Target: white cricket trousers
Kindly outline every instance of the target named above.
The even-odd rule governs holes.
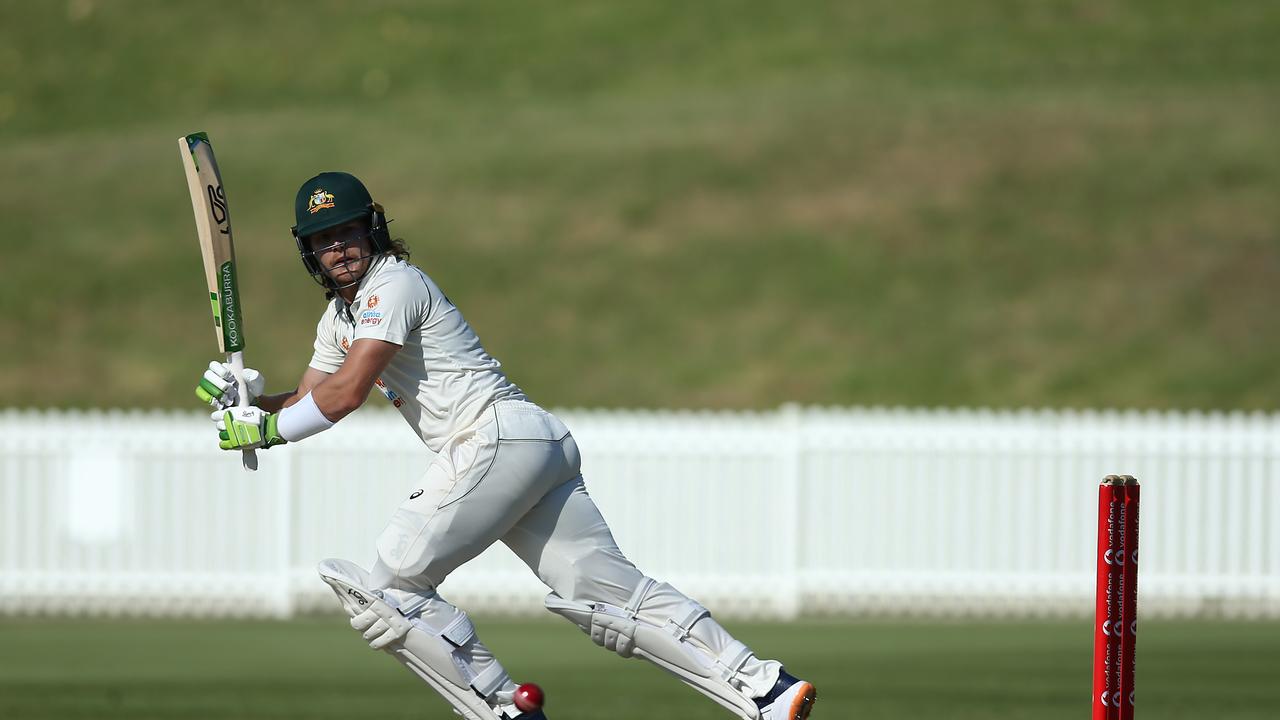
[[[501,539],[556,595],[583,603],[602,602],[624,608],[646,577],[622,554],[597,506],[588,495],[580,470],[581,459],[576,443],[563,421],[531,402],[507,400],[493,404],[471,428],[455,436],[430,465],[419,487],[402,503],[377,541],[377,560],[369,578],[372,586],[395,599],[397,606],[423,607],[434,616],[461,614],[434,590],[451,572]],[[664,626],[676,610],[687,605],[688,598],[668,584],[658,582],[637,613],[653,623]],[[752,658],[742,669],[741,688],[751,696],[765,695],[777,679],[779,663]],[[735,641],[715,620],[708,616],[695,624],[689,634],[717,656]]]

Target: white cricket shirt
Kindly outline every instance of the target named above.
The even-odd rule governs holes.
[[[317,334],[310,366],[326,373],[335,373],[344,361],[352,343],[365,337],[402,345],[377,382],[378,388],[394,405],[433,452],[439,452],[448,438],[472,425],[493,402],[505,399],[527,400],[523,392],[505,376],[498,361],[487,353],[458,309],[420,268],[390,256],[378,257],[360,283],[353,303],[349,307],[341,297],[334,297],[317,325]]]

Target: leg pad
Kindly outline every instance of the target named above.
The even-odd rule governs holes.
[[[350,561],[332,559],[321,562],[317,569],[322,578],[333,590],[350,617],[372,611],[400,637],[383,648],[447,700],[461,716],[468,720],[494,720],[500,717],[485,698],[495,698],[511,681],[500,665],[490,657],[487,666],[477,667],[470,660],[469,648],[477,644],[474,628],[469,619],[459,611],[453,620],[437,630],[417,617],[409,618],[384,600],[379,592],[368,589],[368,573]]]
[[[568,619],[589,635],[595,643],[624,657],[641,657],[669,672],[744,720],[759,720],[759,710],[754,702],[729,681],[753,654],[743,645],[737,642],[717,658],[687,637],[692,624],[709,615],[705,608],[690,600],[678,615],[663,626],[653,624],[638,614],[645,597],[658,586],[653,580],[646,578],[637,589],[625,608],[599,602],[586,603],[565,599],[552,592],[543,602],[550,611]]]

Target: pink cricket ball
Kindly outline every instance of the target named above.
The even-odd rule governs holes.
[[[513,701],[517,709],[524,713],[534,712],[542,708],[545,700],[545,696],[543,691],[538,685],[531,683],[527,683],[519,685],[514,694]]]

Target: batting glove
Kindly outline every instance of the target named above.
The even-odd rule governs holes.
[[[259,448],[266,448],[286,443],[285,439],[281,437],[277,429],[277,414],[267,412],[257,407],[235,407],[214,412],[210,416],[219,431],[220,448],[226,450],[247,450]]]
[[[210,405],[216,409],[221,410],[238,405],[238,388],[229,364],[223,362],[213,361],[195,389],[195,394],[201,401]],[[244,372],[250,403],[264,392],[265,378],[256,370],[247,367]]]

